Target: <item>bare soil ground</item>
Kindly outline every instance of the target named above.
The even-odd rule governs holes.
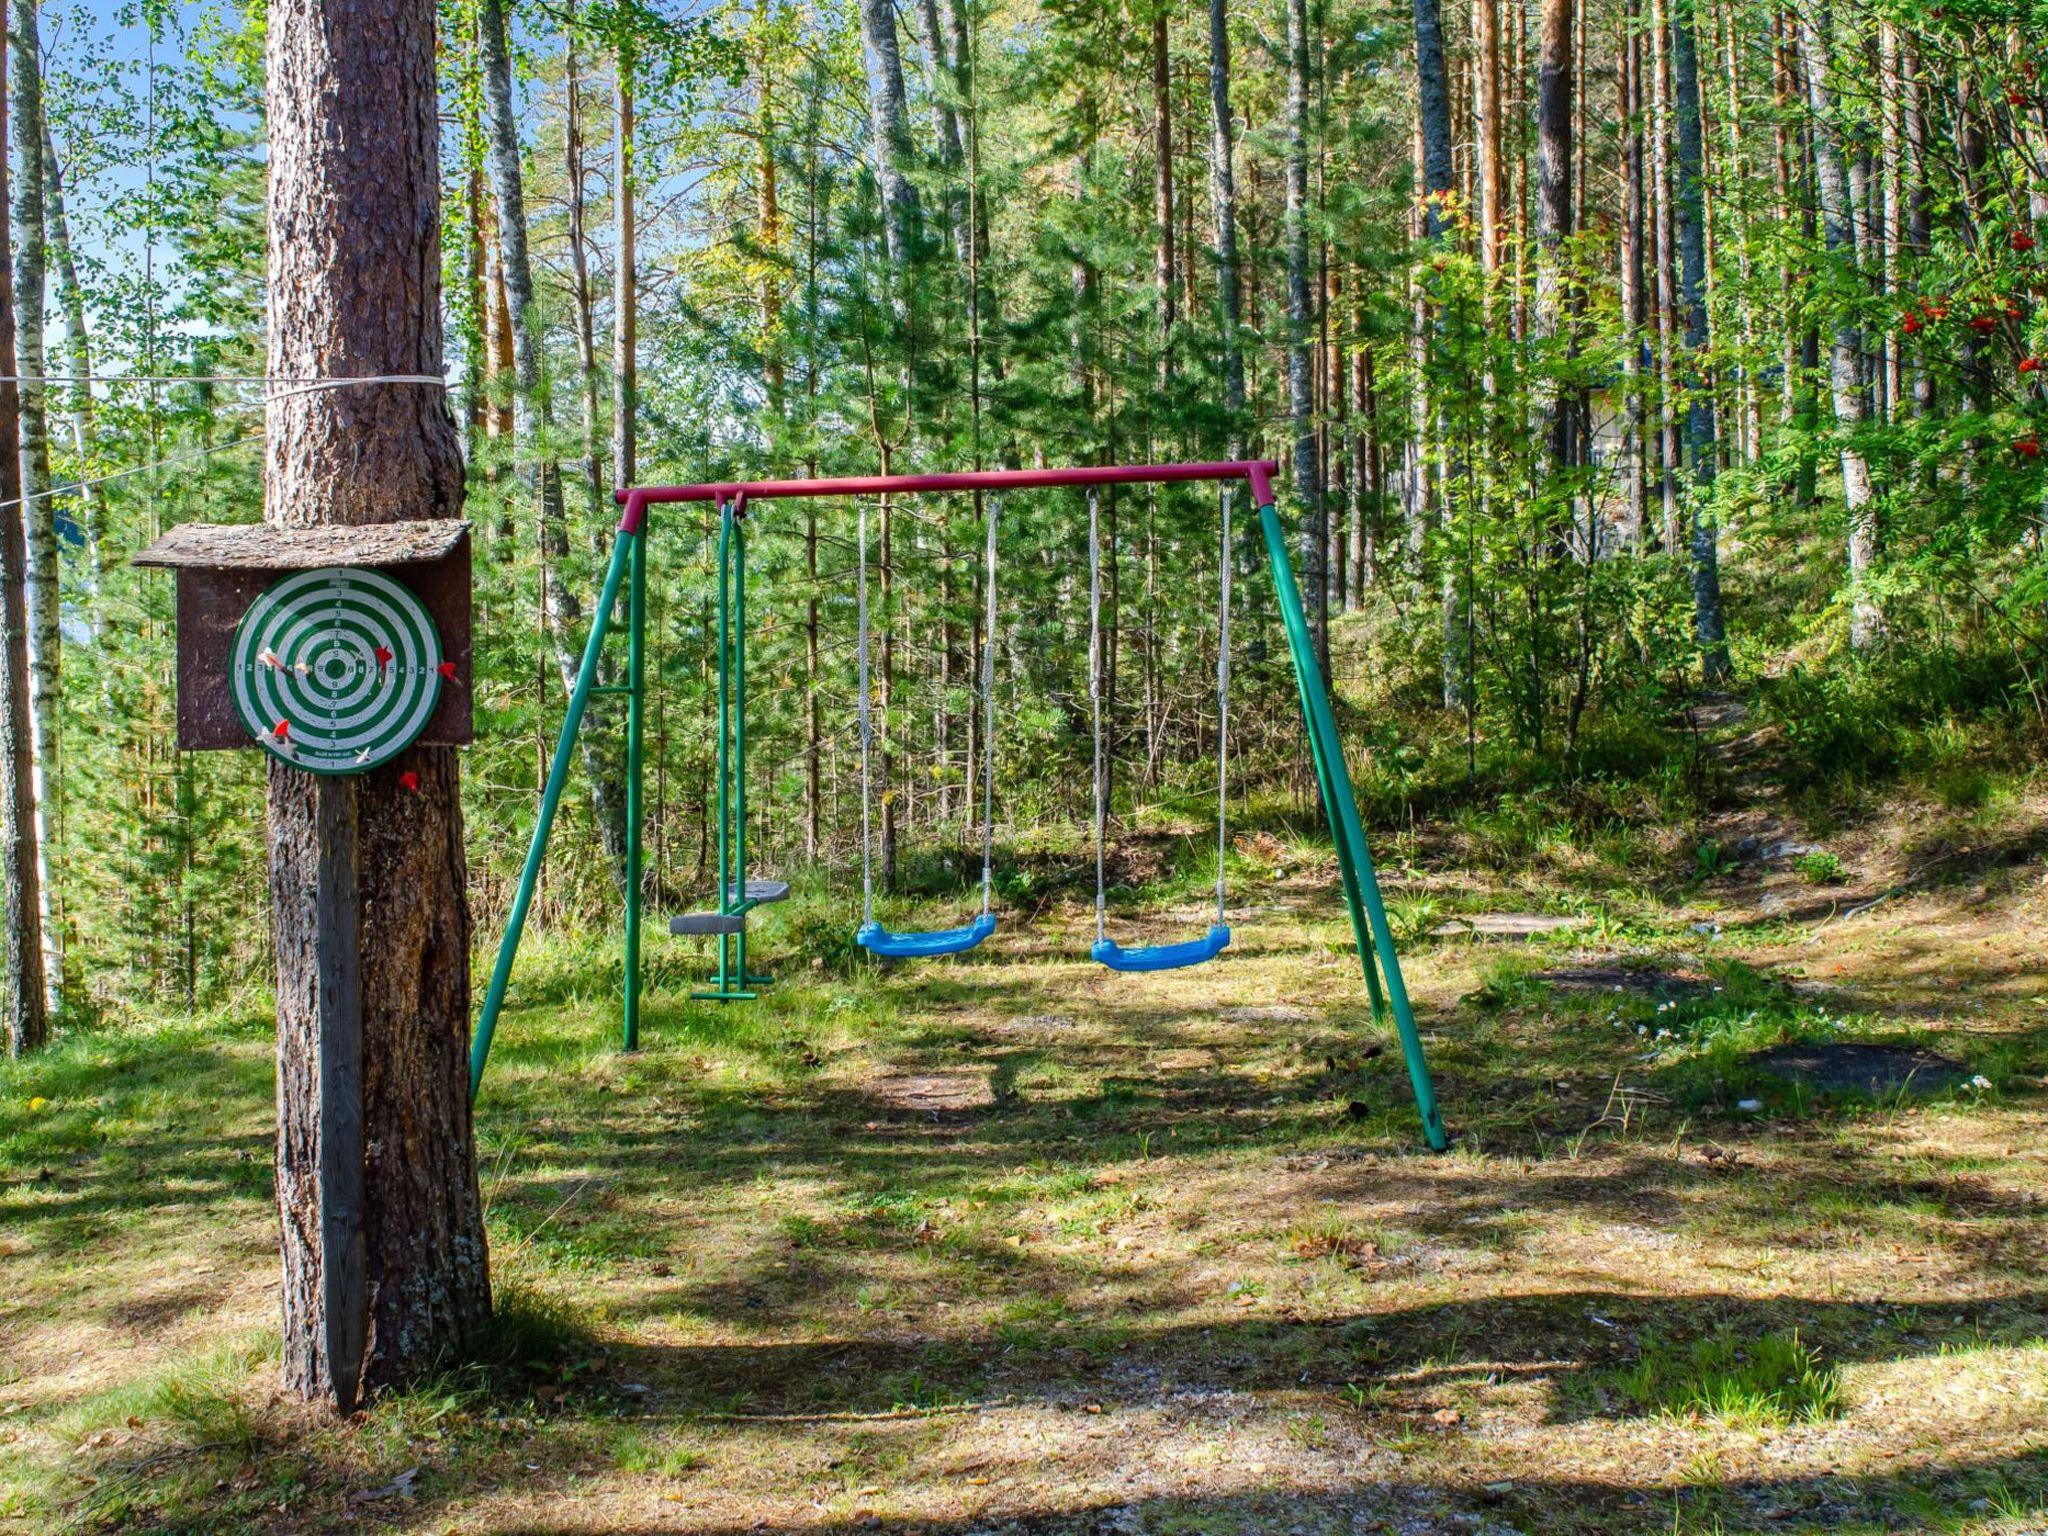
[[[637,1057],[616,1056],[603,965],[560,953],[525,971],[479,1111],[495,1263],[508,1313],[534,1329],[534,1350],[491,1373],[457,1372],[338,1427],[275,1397],[268,1042],[259,1006],[236,1017],[90,1037],[0,1082],[0,1527],[25,1531],[820,1532],[2043,1532],[2048,1504],[2048,914],[2037,861],[1916,851],[1905,829],[1856,853],[1846,890],[1803,887],[1765,857],[1660,902],[1627,892],[1582,905],[1587,923],[1518,937],[1415,938],[1405,959],[1455,1148],[1421,1148],[1399,1049],[1368,1013],[1347,927],[1320,874],[1240,892],[1228,957],[1198,970],[1119,978],[1086,963],[1084,913],[1055,908],[961,961],[837,977],[780,954],[793,979],[744,1009],[685,1002],[689,955],[672,954]],[[1942,1053],[1963,1076],[1871,1095],[1765,1071],[1756,1052],[1844,1041]],[[1393,868],[1392,890],[1457,889],[1461,910],[1527,911],[1535,894]],[[1958,879],[1910,879],[1914,857],[1969,871]],[[1156,917],[1162,935],[1206,921],[1193,907]]]

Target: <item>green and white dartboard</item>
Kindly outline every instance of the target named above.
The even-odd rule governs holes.
[[[416,740],[436,708],[444,675],[439,635],[426,609],[409,589],[375,570],[324,568],[296,572],[269,587],[254,601],[236,629],[231,664],[232,697],[240,719],[253,738],[271,754],[292,765],[322,774],[358,774],[390,759]]]

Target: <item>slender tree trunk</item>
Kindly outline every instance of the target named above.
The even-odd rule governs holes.
[[[570,0],[565,29],[565,163],[571,290],[575,324],[582,437],[582,473],[589,505],[591,539],[597,540],[607,520],[600,419],[601,393],[598,375],[592,286],[589,270],[586,229],[585,153],[580,70],[574,3]]]
[[[1172,101],[1167,12],[1163,6],[1155,14],[1152,32],[1154,162],[1155,276],[1159,321],[1159,372],[1162,385],[1172,377],[1170,342],[1177,315]]]
[[[1425,196],[1425,234],[1430,241],[1438,240],[1444,231],[1444,212],[1441,196],[1454,186],[1453,130],[1447,66],[1439,0],[1412,0],[1418,80],[1418,110],[1422,144],[1422,191]]]
[[[885,247],[891,266],[899,275],[905,271],[917,247],[920,212],[918,195],[909,175],[914,157],[907,125],[906,94],[893,0],[858,0],[864,46],[869,116],[877,182],[882,198]]]
[[[1624,0],[1618,54],[1617,115],[1621,133],[1622,187],[1619,296],[1624,345],[1623,485],[1622,542],[1633,551],[1642,549],[1647,514],[1647,414],[1643,380],[1642,353],[1645,312],[1643,256],[1645,213],[1641,19],[1641,0]]]
[[[67,392],[68,421],[75,461],[77,505],[86,542],[88,590],[95,597],[101,588],[104,571],[100,495],[90,483],[89,452],[92,435],[92,402],[93,352],[83,290],[79,280],[64,197],[62,172],[45,112],[43,128],[45,189],[51,252],[56,265],[58,306],[64,316],[66,357],[73,380]],[[97,603],[88,619],[95,639],[102,633],[103,616]]]
[[[1210,90],[1212,121],[1211,174],[1219,308],[1222,334],[1225,398],[1231,458],[1242,457],[1244,437],[1245,375],[1241,336],[1241,303],[1236,222],[1237,218],[1230,95],[1230,57],[1227,0],[1210,0]]]
[[[53,1014],[58,1009],[64,966],[58,910],[57,833],[61,790],[58,715],[61,683],[60,570],[55,501],[51,494],[45,347],[46,249],[43,140],[45,129],[37,0],[12,0],[12,136],[18,150],[13,188],[14,288],[20,407],[21,502],[17,511],[25,526],[29,673],[40,925],[46,1005]]]
[[[319,1032],[326,985],[311,942],[323,877],[323,824],[338,811],[353,834],[363,1072],[364,1250],[370,1307],[364,1388],[390,1386],[456,1357],[474,1340],[490,1309],[485,1235],[475,1167],[468,1084],[470,926],[455,751],[449,747],[418,747],[356,779],[325,780],[272,760],[269,767],[270,882],[278,973],[278,1197],[283,1239],[284,1381],[299,1396],[325,1396],[335,1388],[325,1350],[319,1192]],[[440,178],[433,7],[427,0],[273,0],[269,14],[266,104],[269,148],[268,373],[290,377],[442,373],[440,310]],[[273,397],[267,406],[266,517],[297,527],[461,516],[464,484],[459,442],[441,390],[402,384]]]
[[[0,517],[0,920],[0,985],[10,1054],[17,1057],[41,1048],[47,1041],[48,1019],[41,928],[26,594],[27,561],[22,518],[12,512]],[[20,391],[17,385],[12,264],[3,258],[11,246],[8,155],[0,141],[0,502],[19,507],[22,485],[20,442]],[[7,121],[7,37],[0,28],[0,139],[4,139]]]
[[[1288,399],[1293,438],[1293,484],[1301,506],[1298,539],[1302,569],[1301,582],[1310,604],[1309,623],[1311,638],[1327,677],[1328,619],[1326,557],[1327,539],[1315,430],[1310,331],[1312,321],[1307,218],[1310,42],[1307,21],[1307,0],[1287,0],[1288,131],[1285,190],[1288,303]]]
[[[478,19],[482,59],[489,171],[496,207],[496,223],[515,373],[515,446],[530,467],[538,505],[540,554],[543,561],[543,611],[555,668],[565,692],[572,687],[579,667],[583,604],[571,585],[572,571],[565,569],[569,547],[560,468],[551,445],[552,411],[544,381],[528,235],[504,0],[480,0]],[[592,711],[596,717],[581,734],[579,742],[602,846],[617,880],[624,880],[625,830],[622,754],[611,744],[616,732],[605,729],[604,711]]]
[[[1843,309],[1837,313],[1829,364],[1829,378],[1837,430],[1841,437],[1840,462],[1849,528],[1847,555],[1851,598],[1850,645],[1859,651],[1872,647],[1881,635],[1882,615],[1868,589],[1877,543],[1875,492],[1870,471],[1856,438],[1865,419],[1861,341],[1853,313]],[[1804,68],[1808,107],[1814,122],[1812,151],[1826,247],[1831,260],[1854,272],[1858,265],[1855,231],[1857,221],[1844,168],[1842,140],[1829,82],[1832,61],[1825,36],[1811,18],[1800,18],[1799,43]]]
[[[1726,681],[1730,668],[1718,564],[1718,529],[1712,493],[1717,462],[1713,385],[1706,375],[1710,330],[1706,290],[1705,209],[1703,175],[1703,130],[1693,0],[1672,0],[1671,45],[1676,123],[1677,177],[1675,206],[1690,377],[1686,381],[1687,454],[1692,474],[1691,567],[1695,633],[1705,682],[1711,686]]]
[[[1677,308],[1676,240],[1670,155],[1672,116],[1669,50],[1668,0],[1651,0],[1652,171],[1653,215],[1655,239],[1658,414],[1660,429],[1661,546],[1665,554],[1676,557],[1680,536],[1680,505],[1677,479],[1681,456],[1675,348],[1675,320]]]
[[[1540,340],[1556,337],[1563,331],[1566,283],[1564,243],[1572,233],[1572,99],[1574,92],[1572,62],[1573,0],[1542,0],[1539,38],[1536,175],[1537,195],[1535,230],[1537,264],[1533,319],[1534,333]],[[1548,443],[1549,467],[1553,474],[1571,465],[1576,429],[1571,410],[1555,377],[1539,371],[1536,388],[1539,436]]]
[[[615,477],[620,487],[632,487],[637,481],[637,336],[638,301],[636,236],[635,93],[636,60],[630,40],[621,40],[616,52],[614,95],[614,241],[613,436],[612,454]]]

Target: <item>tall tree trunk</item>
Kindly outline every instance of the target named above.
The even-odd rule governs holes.
[[[1167,12],[1163,5],[1155,14],[1152,30],[1155,254],[1155,282],[1159,322],[1159,373],[1162,384],[1171,378],[1170,340],[1177,317],[1172,100]]]
[[[515,445],[531,469],[538,506],[538,541],[543,562],[543,610],[557,674],[565,691],[572,687],[580,664],[579,630],[584,612],[566,567],[569,546],[560,469],[548,440],[552,430],[552,410],[543,379],[520,152],[512,92],[505,0],[481,0],[478,11],[488,155],[515,373]],[[614,748],[606,710],[593,710],[579,740],[600,841],[616,880],[625,878],[625,822],[621,754]]]
[[[58,920],[57,843],[60,792],[58,711],[61,681],[61,575],[49,454],[45,334],[46,264],[43,138],[45,130],[37,0],[12,0],[12,136],[19,152],[13,188],[14,286],[22,486],[18,514],[25,525],[28,646],[39,909],[46,1005],[53,1013],[58,1007],[64,964]]]
[[[1210,90],[1212,121],[1211,174],[1219,308],[1222,334],[1225,400],[1231,458],[1240,457],[1244,451],[1245,372],[1242,347],[1237,218],[1230,91],[1231,71],[1227,0],[1210,0]]]
[[[919,198],[909,175],[914,156],[907,125],[906,94],[893,0],[858,0],[864,46],[869,117],[877,183],[881,194],[886,254],[899,282],[918,246]]]
[[[1680,506],[1677,476],[1681,457],[1675,346],[1675,320],[1677,308],[1676,243],[1670,152],[1673,114],[1669,51],[1669,0],[1651,0],[1652,179],[1655,267],[1659,442],[1659,481],[1661,493],[1661,546],[1665,554],[1675,558],[1680,535]]]
[[[1288,309],[1288,399],[1293,438],[1293,489],[1301,504],[1298,540],[1302,569],[1301,584],[1309,599],[1309,628],[1312,642],[1328,677],[1327,537],[1315,430],[1310,327],[1312,322],[1307,203],[1310,45],[1307,21],[1307,0],[1287,0],[1287,93],[1288,131],[1285,184]]]
[[[65,319],[65,351],[72,380],[67,393],[67,414],[76,468],[76,489],[81,523],[86,541],[88,590],[95,597],[100,591],[104,570],[100,496],[90,483],[89,452],[92,434],[92,345],[83,290],[79,280],[64,196],[62,171],[45,112],[43,127],[45,199],[51,250],[56,265],[58,306]],[[103,615],[96,603],[88,620],[95,640],[101,635]]]
[[[1713,384],[1706,375],[1710,330],[1706,291],[1705,210],[1703,172],[1703,130],[1693,0],[1672,0],[1671,45],[1676,123],[1677,175],[1675,206],[1690,377],[1686,381],[1687,454],[1692,475],[1691,568],[1695,630],[1705,682],[1711,686],[1726,680],[1730,669],[1718,565],[1718,532],[1712,492],[1717,461]]]
[[[322,879],[322,809],[354,832],[362,1041],[363,1239],[370,1308],[363,1385],[383,1388],[442,1364],[472,1343],[490,1310],[486,1244],[475,1167],[468,1080],[470,926],[455,751],[418,747],[356,779],[327,780],[271,760],[268,799],[278,1009],[277,1189],[283,1241],[284,1378],[291,1391],[312,1398],[335,1389],[324,1340],[320,1232],[319,1023],[325,999],[311,939]],[[266,95],[270,175],[267,372],[288,377],[441,373],[439,154],[433,6],[428,0],[273,0],[269,15]],[[415,384],[274,396],[267,405],[266,515],[273,523],[306,526],[460,517],[464,483],[459,443],[443,392]]]
[[[12,264],[4,258],[11,247],[8,157],[0,141],[0,502],[12,509],[0,516],[0,920],[0,985],[10,1054],[19,1057],[46,1044],[48,1023],[41,929],[26,596],[27,560],[21,516],[20,394],[15,346]],[[0,140],[4,140],[7,121],[7,37],[0,28]]]
[[[1425,197],[1425,234],[1432,242],[1441,237],[1445,227],[1441,194],[1448,193],[1454,185],[1453,128],[1440,0],[1412,0],[1418,85],[1418,115],[1422,140],[1422,191]]]
[[[1503,196],[1501,78],[1499,38],[1499,0],[1473,0],[1474,92],[1475,153],[1477,164],[1479,235],[1479,253],[1482,270],[1491,278],[1498,272],[1501,259]],[[1493,285],[1490,281],[1487,295],[1491,301]]]
[[[920,41],[930,65],[932,118],[941,168],[946,175],[942,200],[956,258],[964,269],[970,262],[972,234],[961,176],[965,155],[948,36],[941,21],[936,0],[916,0],[913,12],[918,28]]]
[[[1847,556],[1851,601],[1850,645],[1857,650],[1869,649],[1880,638],[1882,617],[1868,586],[1877,546],[1877,513],[1872,475],[1856,439],[1865,419],[1860,335],[1852,312],[1843,307],[1837,312],[1829,363],[1831,396],[1840,440],[1840,463],[1849,528]],[[1825,35],[1810,17],[1802,16],[1798,25],[1809,112],[1814,120],[1812,152],[1826,248],[1831,260],[1853,272],[1857,269],[1856,220],[1843,163],[1843,145],[1829,81],[1832,59]]]
[[[572,307],[574,313],[581,420],[582,471],[590,512],[589,536],[596,541],[604,524],[606,507],[600,417],[601,410],[593,304],[586,235],[585,152],[579,53],[574,30],[577,24],[574,0],[566,8],[565,43],[565,97],[564,144]]]
[[[1642,549],[1647,511],[1647,413],[1643,382],[1642,351],[1645,314],[1644,277],[1645,206],[1641,21],[1641,0],[1624,0],[1618,53],[1617,116],[1621,132],[1622,188],[1619,293],[1624,346],[1623,487],[1622,540],[1632,550]]]
[[[1537,264],[1533,318],[1534,334],[1540,339],[1556,338],[1563,330],[1566,299],[1565,242],[1572,234],[1572,196],[1573,0],[1542,0],[1539,37],[1536,168],[1537,196],[1535,230]],[[1536,387],[1539,435],[1548,443],[1549,468],[1554,473],[1572,464],[1577,429],[1570,404],[1556,379],[1539,373]]]
[[[638,308],[636,235],[635,94],[636,59],[630,39],[621,39],[616,51],[614,94],[614,233],[613,448],[614,477],[620,487],[632,487],[637,481],[637,331]]]

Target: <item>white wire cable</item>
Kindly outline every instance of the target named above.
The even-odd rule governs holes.
[[[1221,488],[1221,534],[1219,558],[1219,603],[1220,613],[1217,682],[1219,717],[1218,752],[1218,865],[1216,885],[1218,924],[1225,922],[1226,900],[1225,872],[1228,844],[1227,804],[1228,782],[1228,695],[1230,674],[1231,570],[1233,556],[1232,527],[1233,486],[1225,481]]]
[[[223,443],[180,452],[157,460],[152,464],[131,467],[65,483],[25,496],[0,501],[0,511],[22,506],[32,502],[76,493],[84,488],[119,481],[179,463],[192,461],[263,441],[263,434],[255,433]]]
[[[867,513],[865,500],[859,500],[858,505],[858,713],[860,736],[863,920],[864,927],[874,922],[871,811],[872,785],[871,771],[872,729],[870,698],[870,670]]]
[[[1107,778],[1103,753],[1101,600],[1099,514],[1097,491],[1092,486],[1088,492],[1090,584],[1090,692],[1093,722],[1095,864],[1096,868],[1096,922],[1098,943],[1106,938],[1105,848],[1107,815],[1106,800]]]
[[[985,916],[992,910],[993,795],[995,771],[995,709],[993,696],[997,614],[997,526],[1001,505],[1001,496],[990,497],[985,515],[986,529],[985,568],[985,613],[981,681],[983,700],[984,790],[983,799],[984,851],[982,875],[982,911]]]

